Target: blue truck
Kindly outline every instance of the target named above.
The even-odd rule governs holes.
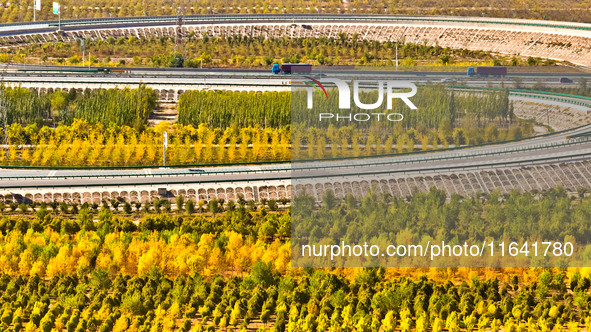
[[[281,72],[279,64],[273,64],[272,69],[272,73],[275,74],[279,74]]]

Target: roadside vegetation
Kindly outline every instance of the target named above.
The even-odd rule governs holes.
[[[532,58],[509,57],[488,52],[463,49],[454,49],[407,43],[369,41],[354,33],[350,38],[344,34],[330,38],[323,37],[317,38],[269,38],[241,36],[211,37],[197,38],[192,32],[183,39],[183,45],[175,50],[175,38],[166,36],[150,39],[140,39],[134,36],[127,38],[121,37],[95,41],[85,40],[86,51],[91,53],[90,61],[93,66],[181,67],[196,68],[204,67],[241,68],[270,68],[272,63],[308,63],[324,66],[352,65],[368,67],[391,67],[396,65],[395,54],[398,47],[399,66],[411,69],[417,66],[471,66],[475,65],[540,66],[554,66],[557,61]],[[57,43],[31,44],[0,55],[0,62],[10,62],[76,66],[82,64],[82,60],[79,42],[59,42]]]
[[[150,114],[157,105],[157,96],[153,90],[142,85],[135,89],[100,89],[92,92],[88,90],[82,92],[72,89],[68,92],[59,90],[41,93],[19,87],[13,88],[0,87],[5,101],[6,115],[5,123],[9,125],[14,123],[37,126],[52,125],[60,123],[66,125],[72,124],[75,119],[80,119],[92,124],[124,126],[130,126],[138,130],[144,129],[147,123]]]
[[[558,8],[554,2],[548,0],[536,1],[528,1],[506,0],[498,2],[492,7],[489,1],[475,0],[468,2],[457,0],[434,4],[433,2],[424,0],[409,2],[397,0],[379,0],[375,1],[353,0],[344,2],[331,0],[331,1],[304,0],[284,1],[273,0],[262,2],[254,0],[210,0],[195,2],[188,0],[133,0],[129,1],[113,0],[100,2],[95,0],[82,3],[71,0],[63,0],[60,2],[62,9],[62,19],[166,15],[177,15],[179,6],[181,14],[235,14],[302,13],[314,14],[321,13],[360,14],[440,15],[516,18],[586,22],[590,21],[589,3],[585,1],[567,0]],[[24,0],[15,0],[2,7],[0,21],[5,22],[33,21],[32,3]],[[41,11],[37,12],[37,20],[57,20],[57,16],[51,13],[52,2],[43,0]]]
[[[39,203],[28,201],[0,201],[0,331],[136,332],[269,331],[435,331],[591,331],[591,268],[516,268],[303,268],[291,266],[291,245],[297,241],[291,222],[317,233],[342,235],[358,241],[382,237],[392,243],[405,238],[418,243],[431,240],[479,241],[491,234],[511,241],[542,240],[568,241],[577,244],[577,254],[587,263],[591,258],[588,240],[591,235],[591,200],[585,188],[579,188],[576,196],[560,187],[544,192],[510,192],[447,197],[440,189],[399,198],[372,193],[362,199],[349,195],[340,201],[328,190],[320,203],[309,197],[273,200],[199,200],[194,197],[154,198],[139,203],[116,199],[86,203],[70,200]],[[409,122],[355,130],[347,126],[312,127],[292,124],[290,93],[245,93],[189,91],[180,96],[177,123],[162,122],[149,127],[149,114],[159,106],[157,93],[144,85],[137,89],[37,93],[20,88],[4,89],[6,116],[2,125],[0,164],[15,166],[158,166],[162,159],[163,133],[168,132],[168,164],[203,164],[287,160],[291,157],[322,158],[413,152],[515,139],[534,135],[533,122],[516,118],[507,91],[497,91],[482,99],[462,93],[444,95],[442,85],[417,98],[424,112],[406,115]],[[197,38],[187,35],[186,47],[174,54],[174,40],[167,37],[151,40],[110,38],[100,42],[86,41],[93,66],[220,67],[268,69],[273,62],[304,62],[320,65],[392,66],[397,46],[403,68],[478,65],[555,65],[551,60],[511,58],[483,52],[414,45],[360,41],[356,38],[308,39]],[[567,0],[559,6],[548,1],[451,1],[435,6],[430,2],[374,1],[220,1],[113,0],[82,2],[62,0],[62,19],[95,17],[175,15],[179,3],[184,14],[263,13],[311,13],[455,15],[585,21],[591,20],[588,1]],[[0,62],[81,65],[78,42],[26,46],[0,55]],[[15,0],[0,5],[0,22],[32,21],[32,0]],[[43,0],[37,20],[56,20],[50,11],[51,1]],[[317,218],[314,224],[304,222],[301,210]]]
[[[239,199],[237,203],[214,200],[200,203],[177,198],[174,205],[156,200],[139,204],[114,201],[97,204],[61,203],[0,205],[0,280],[1,328],[5,330],[130,331],[312,331],[441,331],[560,330],[577,331],[591,327],[589,268],[583,268],[330,268],[318,269],[289,267],[291,216],[282,203],[268,201],[261,205]],[[445,215],[459,223],[445,230],[460,233],[470,229],[459,225],[474,219],[515,225],[514,218],[530,219],[532,213],[547,221],[545,230],[560,237],[552,228],[563,229],[586,224],[590,198],[569,197],[560,187],[545,193],[493,194],[476,199],[456,196],[446,203],[444,194],[436,190],[397,202],[396,211],[414,211],[396,213],[397,219],[408,224],[399,231],[419,236],[422,228],[419,222]],[[353,198],[335,202],[325,198],[320,209],[326,209],[329,203],[342,212],[368,218],[382,210],[365,211],[371,206],[380,205],[373,196],[359,201]]]
[[[361,156],[420,151],[502,141],[534,135],[532,122],[518,119],[512,113],[512,108],[505,91],[493,92],[487,97],[449,95],[442,87],[434,86],[417,101],[422,112],[405,112],[406,122],[377,126],[360,130],[349,125],[327,127],[292,125],[290,92],[269,92],[259,93],[212,91],[188,91],[180,96],[178,123],[164,121],[153,127],[148,127],[148,116],[157,103],[154,91],[143,86],[137,89],[86,91],[81,93],[57,91],[42,94],[19,88],[6,88],[8,125],[4,129],[4,147],[0,157],[0,162],[5,165],[22,166],[128,166],[159,165],[163,158],[163,132],[168,132],[167,162],[172,165],[211,164],[264,161],[290,160],[294,152],[293,139],[297,141],[295,153],[302,158],[323,158]]]

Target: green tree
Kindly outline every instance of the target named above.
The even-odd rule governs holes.
[[[168,67],[174,67],[178,68],[183,67],[184,61],[184,59],[182,55],[177,53],[172,53],[168,61]]]
[[[186,204],[185,208],[185,212],[189,215],[191,215],[195,213],[195,204],[193,200],[189,199]]]
[[[175,200],[176,200],[176,206],[178,211],[182,211],[184,206],[185,200],[185,199],[183,195],[178,195]]]

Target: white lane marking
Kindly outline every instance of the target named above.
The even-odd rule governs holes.
[[[47,177],[51,177],[55,176],[55,175],[57,171],[55,170],[50,172],[49,173]]]
[[[152,173],[151,169],[144,169],[145,175],[152,175]]]

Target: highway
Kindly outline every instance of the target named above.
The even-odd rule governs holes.
[[[183,25],[198,24],[235,24],[259,22],[273,23],[340,22],[384,22],[393,23],[406,22],[423,23],[427,22],[445,25],[456,25],[460,24],[480,26],[493,25],[503,25],[540,30],[567,29],[585,31],[591,30],[589,24],[572,22],[563,22],[532,20],[482,17],[432,16],[385,15],[339,14],[218,14],[210,15],[186,15],[181,17]],[[56,32],[60,26],[62,31],[75,31],[83,29],[111,29],[135,27],[164,26],[173,26],[178,25],[179,17],[175,16],[146,16],[144,17],[128,17],[62,20],[60,24],[58,21],[30,22],[0,24],[0,35],[11,35]]]
[[[344,14],[241,14],[205,15],[106,18],[62,20],[60,24],[56,21],[0,24],[0,48],[18,48],[32,43],[75,42],[82,38],[93,40],[134,36],[140,38],[157,38],[161,36],[175,36],[179,28],[182,34],[193,32],[198,36],[205,34],[213,36],[245,34],[252,37],[279,38],[284,34],[297,38],[316,37],[334,38],[341,33],[351,35],[357,31],[361,39],[384,42],[388,40],[456,49],[480,50],[495,53],[511,54],[522,57],[530,56],[569,62],[576,65],[591,66],[588,43],[591,30],[591,24],[570,22],[558,22],[539,20],[505,19],[485,17],[420,16]],[[406,30],[400,34],[389,29]],[[427,31],[433,29],[439,31],[431,35]],[[274,35],[277,27],[279,35]]]
[[[454,170],[503,167],[550,163],[573,160],[591,159],[591,141],[586,139],[576,140],[567,140],[565,136],[591,132],[591,125],[564,132],[526,139],[501,145],[498,144],[446,151],[423,153],[400,156],[377,157],[310,162],[306,161],[289,164],[271,164],[218,167],[199,167],[200,173],[191,172],[189,168],[165,168],[102,170],[84,170],[4,169],[0,170],[0,188],[76,187],[129,185],[147,183],[154,185],[251,181],[257,182],[281,179],[305,179],[402,173],[409,176],[430,172],[448,172]]]
[[[484,168],[525,165],[591,158],[591,142],[566,140],[565,136],[571,136],[591,131],[590,125],[569,131],[502,144],[497,144],[468,148],[398,156],[307,162],[288,164],[269,164],[216,167],[201,167],[203,174],[192,173],[187,167],[177,168],[166,168],[86,170],[58,169],[0,169],[0,188],[76,187],[130,185],[141,184],[162,185],[177,183],[209,183],[243,181],[263,181],[307,177],[344,176],[399,173],[411,175],[426,172],[444,172],[455,169]],[[268,89],[275,87],[288,90],[290,86],[284,75],[279,77],[267,72],[234,72],[225,70],[217,71],[199,72],[200,78],[184,75],[155,75],[149,80],[154,84],[185,84],[211,82],[233,84],[256,84]],[[42,73],[20,73],[14,66],[4,78],[23,82],[28,79],[39,83],[55,80],[84,83],[93,80],[106,84],[105,82],[130,83],[140,75],[115,76],[106,74],[94,76],[74,74],[59,74],[62,76],[48,76]],[[513,91],[511,98],[540,102],[555,106],[567,106],[589,111],[591,107],[591,100],[576,97],[562,96],[556,100],[545,100],[549,96],[542,93]],[[441,73],[428,73],[406,72],[399,77],[426,82],[440,77]],[[460,90],[466,90],[491,83],[478,78],[468,78],[461,76],[466,87],[456,87]],[[393,73],[375,70],[372,74],[375,79],[390,77]],[[545,77],[557,81],[555,73],[544,77],[541,72],[536,78]],[[345,72],[328,72],[331,76],[344,77]],[[495,78],[493,82],[499,85],[503,83],[503,78]],[[249,75],[236,77],[231,75]]]
[[[59,68],[59,70],[78,70],[74,72],[55,71],[55,67],[8,65],[0,73],[0,81],[8,85],[39,89],[57,88],[68,89],[133,88],[143,84],[158,91],[175,91],[174,95],[165,95],[161,102],[174,102],[181,91],[192,90],[274,91],[289,91],[292,87],[292,83],[308,79],[298,75],[276,75],[267,70],[242,70],[214,69],[192,70],[175,70],[152,68],[124,68],[125,73],[110,73],[82,72],[80,67]],[[510,73],[505,77],[469,77],[463,72],[439,72],[427,71],[399,72],[388,70],[357,70],[353,68],[337,68],[323,67],[313,69],[312,73],[305,76],[312,76],[317,78],[330,77],[348,80],[407,80],[419,84],[432,84],[444,82],[448,85],[485,88],[489,86],[504,87],[513,87],[515,80],[519,80],[522,87],[526,88],[542,82],[546,87],[576,87],[582,77],[591,81],[591,73],[583,72],[561,72]],[[571,83],[559,83],[562,77],[571,78]]]
[[[214,78],[218,79],[229,78],[235,79],[262,78],[269,78],[289,80],[292,75],[278,74],[271,73],[271,66],[263,69],[251,68],[175,68],[143,67],[96,67],[37,65],[26,65],[9,63],[0,66],[0,74],[7,77],[49,77],[91,78],[96,77],[101,79],[111,77],[116,80],[120,78],[162,78],[167,79]],[[464,79],[487,81],[489,78],[481,79],[477,76],[471,77],[466,76],[466,68],[460,67],[452,67],[435,70],[431,67],[423,67],[419,66],[414,70],[377,69],[370,69],[366,67],[348,66],[313,66],[311,75],[328,75],[332,77],[347,77],[351,78],[374,77],[394,79],[413,78],[439,80],[443,78]],[[504,78],[507,83],[516,78],[521,78],[527,80],[523,83],[534,83],[540,81],[551,83],[559,83],[560,77],[568,77],[574,80],[591,78],[591,72],[581,67],[561,67],[536,68],[533,71],[531,67],[508,67],[508,73]],[[107,74],[94,72],[99,68],[120,71]],[[489,79],[497,79],[493,77]]]
[[[565,136],[571,136],[591,131],[591,125],[560,133],[499,144],[407,155],[286,163],[271,163],[217,167],[199,166],[200,172],[192,172],[188,167],[170,168],[75,169],[0,169],[0,189],[130,186],[139,185],[164,186],[172,184],[192,184],[242,182],[264,183],[273,180],[306,179],[333,177],[351,177],[393,174],[412,176],[435,172],[439,174],[460,170],[488,169],[591,159],[591,142],[586,139],[567,140]],[[115,67],[119,72],[105,73],[87,72],[81,67],[39,66],[8,64],[1,69],[1,79],[4,83],[36,88],[53,87],[98,88],[134,86],[145,84],[156,89],[206,89],[279,90],[288,91],[291,87],[290,82],[298,76],[272,74],[269,68],[259,70],[214,68],[194,69]],[[463,71],[442,72],[432,71],[360,70],[350,67],[314,67],[311,76],[382,80],[389,79],[410,80],[416,83],[442,82],[444,78],[452,78],[447,84],[461,90],[512,85],[517,77],[525,87],[541,82],[549,86],[574,87],[581,78],[591,78],[587,71],[570,68],[565,72],[546,71],[543,67],[533,72],[524,72],[510,67],[507,77],[497,78],[469,77]],[[564,30],[589,33],[591,25],[575,23],[478,18],[351,15],[197,15],[183,18],[183,23],[190,24],[205,23],[209,24],[269,22],[350,22],[434,22],[445,25],[466,24],[480,28],[488,26],[503,25],[551,31]],[[177,24],[177,17],[147,17],[86,20],[64,20],[61,27],[64,32],[97,29],[114,29],[147,26],[173,26]],[[511,98],[545,103],[550,106],[568,106],[587,111],[591,110],[591,100],[561,95],[560,100],[546,100],[548,96],[542,93],[512,91]],[[58,22],[0,24],[0,36],[12,36],[55,32]],[[574,82],[565,84],[560,83],[560,77],[569,77]]]
[[[24,85],[29,84],[39,84],[39,87],[45,87],[50,88],[52,84],[76,84],[83,88],[87,87],[91,88],[100,85],[104,86],[133,87],[142,84],[151,87],[156,87],[161,86],[172,88],[181,86],[185,87],[234,86],[252,87],[261,86],[268,87],[270,91],[274,87],[289,90],[289,80],[272,78],[263,79],[254,77],[213,77],[206,75],[195,77],[176,77],[172,76],[166,77],[158,76],[136,75],[130,75],[126,76],[120,75],[95,75],[91,76],[77,75],[67,75],[61,74],[53,75],[26,73],[12,75],[8,74],[3,76],[3,82],[8,83],[12,83]]]
[[[309,162],[291,164],[269,164],[220,167],[198,167],[204,171],[200,174],[193,173],[187,168],[160,168],[103,170],[33,169],[0,169],[0,187],[6,190],[14,188],[73,187],[115,186],[148,184],[159,185],[247,181],[262,182],[273,180],[285,180],[301,178],[320,178],[328,176],[352,176],[403,173],[410,176],[427,172],[448,172],[452,170],[517,166],[591,158],[591,141],[567,141],[564,137],[591,131],[591,127],[586,126],[566,132],[507,143],[445,151],[438,151],[411,155]],[[103,85],[111,84],[128,85],[148,82],[152,86],[164,85],[175,86],[236,84],[258,86],[265,90],[280,89],[289,91],[291,75],[272,75],[269,71],[256,71],[202,70],[194,72],[144,69],[131,70],[123,74],[111,74],[89,75],[82,73],[48,73],[41,70],[53,70],[46,67],[27,67],[26,73],[19,66],[7,66],[4,72],[4,81],[22,83],[33,82],[41,84],[63,82],[83,84],[93,83]],[[389,79],[393,76],[422,83],[437,82],[450,73],[430,72],[409,72],[373,71],[365,72],[329,69],[324,72],[331,77],[348,78],[353,74],[369,76],[375,79]],[[545,103],[552,106],[567,106],[587,111],[591,110],[591,100],[577,97],[561,96],[556,100],[541,99],[556,96],[528,91],[511,91],[511,98]],[[481,89],[491,84],[501,86],[511,77],[487,79],[467,76],[463,73],[452,73],[454,79],[453,84],[463,84],[455,88],[461,91],[476,88]],[[523,85],[532,84],[542,79],[559,84],[560,73],[529,73],[522,81]],[[588,77],[587,73],[577,73],[582,77]]]

